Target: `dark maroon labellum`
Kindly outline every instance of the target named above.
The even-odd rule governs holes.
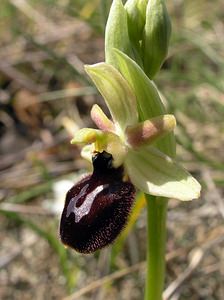
[[[60,238],[63,243],[81,253],[91,253],[106,246],[114,241],[123,228],[126,223],[134,200],[135,192],[134,186],[129,182],[123,181],[123,167],[115,168],[112,167],[112,156],[105,151],[97,154],[93,157],[93,164],[94,170],[92,174],[87,176],[72,187],[67,194],[64,208],[61,219],[60,228]]]

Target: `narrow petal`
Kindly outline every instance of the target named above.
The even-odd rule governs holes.
[[[147,145],[151,144],[159,138],[163,137],[166,134],[174,130],[176,123],[175,117],[172,115],[162,115],[145,121],[132,126],[128,126],[126,130],[126,134],[128,143],[134,148],[136,148]]]
[[[116,132],[115,131],[115,127],[113,123],[104,113],[100,107],[96,104],[94,104],[91,110],[91,117],[94,122],[97,126],[98,128],[104,131]]]
[[[108,64],[104,63],[99,63],[94,65],[84,67],[89,75],[104,98],[109,109],[113,119],[116,124],[123,130],[129,125],[132,125],[136,123],[138,119],[138,116],[136,104],[136,98],[127,82],[117,70],[112,66]]]
[[[156,149],[152,147],[145,147],[138,151],[131,150],[129,151],[125,162],[125,166],[127,170],[129,176],[133,184],[146,193],[151,194],[157,196],[169,197],[185,201],[191,200],[199,197],[201,188],[200,184],[184,169],[170,158],[162,153]]]

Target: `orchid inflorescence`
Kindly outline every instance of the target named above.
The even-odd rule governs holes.
[[[71,143],[82,145],[81,155],[93,164],[93,173],[86,176],[77,183],[68,191],[60,225],[60,236],[63,243],[82,253],[91,253],[113,242],[126,224],[134,201],[136,190],[155,196],[173,198],[185,201],[200,197],[200,184],[183,168],[173,159],[175,146],[173,131],[176,125],[175,116],[166,113],[160,94],[154,82],[150,79],[158,72],[167,52],[170,30],[166,9],[163,1],[127,1],[125,8],[120,0],[115,0],[112,5],[106,29],[106,62],[85,66],[86,71],[105,100],[112,119],[109,119],[99,106],[95,104],[91,111],[91,118],[98,128],[83,128],[77,131]],[[166,37],[162,36],[159,40],[156,33],[166,21],[166,30],[162,31]],[[156,9],[159,13],[155,14]]]

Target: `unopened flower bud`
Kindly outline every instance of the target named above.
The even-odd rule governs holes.
[[[146,15],[146,8],[148,1],[149,0],[128,0],[125,5],[125,8],[127,12],[128,20],[128,30],[130,38],[133,43],[135,43],[142,40],[143,28],[144,30]]]
[[[121,0],[113,0],[108,19],[106,26],[105,35],[105,50],[106,62],[116,67],[117,65],[116,58],[114,57],[113,48],[116,48],[127,54],[127,55],[132,57],[132,47],[130,41],[128,32],[127,17],[127,13],[123,5]]]
[[[143,51],[143,60],[144,70],[151,80],[156,74],[159,70],[165,59],[167,55],[171,30],[171,25],[168,13],[165,5],[164,0],[150,0],[147,6],[146,15],[146,20],[144,32],[143,45],[142,43]]]

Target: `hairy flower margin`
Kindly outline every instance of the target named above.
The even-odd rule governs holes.
[[[117,168],[123,165],[125,174],[139,190],[152,195],[173,198],[186,201],[200,197],[200,185],[189,173],[170,157],[166,155],[159,150],[159,144],[162,139],[164,144],[166,138],[174,128],[176,124],[174,116],[163,114],[158,115],[158,105],[161,112],[162,101],[154,83],[146,77],[144,73],[132,59],[117,49],[113,49],[113,56],[116,57],[120,72],[110,64],[104,62],[89,66],[85,66],[86,71],[93,81],[106,102],[112,118],[112,121],[107,117],[98,105],[93,106],[91,112],[92,119],[99,129],[85,128],[77,131],[71,142],[73,144],[81,144],[83,147],[81,155],[92,162],[93,153],[105,151],[113,156],[113,167]],[[141,122],[145,113],[147,113],[147,109],[155,110],[153,118]],[[147,92],[147,98],[150,96],[150,102],[144,96]],[[168,138],[167,141],[169,144],[172,139]]]

